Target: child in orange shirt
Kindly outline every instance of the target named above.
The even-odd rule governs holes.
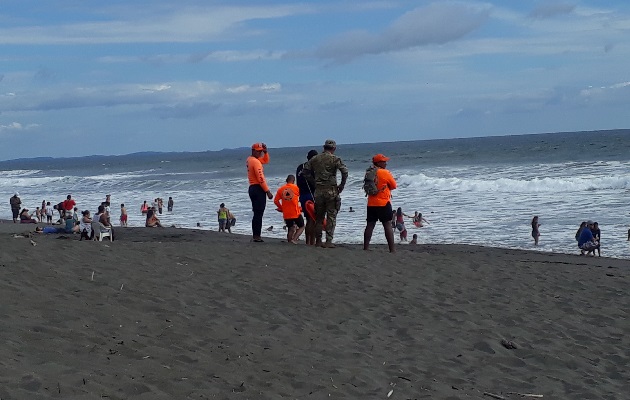
[[[277,210],[283,213],[283,217],[287,228],[287,242],[297,244],[298,239],[304,230],[305,224],[301,213],[301,209],[299,201],[299,189],[295,182],[295,175],[289,175],[286,179],[286,184],[278,189],[274,198],[274,202],[277,207]]]

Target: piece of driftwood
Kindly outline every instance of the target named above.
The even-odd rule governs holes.
[[[505,397],[495,394],[487,392],[484,392],[483,394],[490,397],[501,400],[506,400]]]

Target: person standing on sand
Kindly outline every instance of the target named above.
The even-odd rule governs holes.
[[[333,240],[337,214],[341,206],[341,199],[340,195],[344,188],[348,177],[348,170],[346,166],[340,158],[334,154],[336,150],[336,142],[330,139],[325,141],[324,147],[324,151],[305,163],[302,172],[309,183],[315,186],[315,206],[316,222],[315,226],[316,246],[328,248],[334,248]],[[326,226],[326,243],[322,244],[322,234],[323,224],[325,217],[327,221]],[[337,186],[337,171],[341,171],[341,183]]]
[[[252,242],[264,242],[261,236],[263,217],[266,206],[266,201],[265,196],[269,199],[273,199],[273,195],[269,189],[264,175],[263,164],[269,163],[269,155],[267,150],[267,146],[263,143],[254,143],[251,148],[251,155],[247,158],[246,163],[249,185],[248,193],[252,204],[253,217],[252,218]]]
[[[400,238],[401,244],[403,241],[407,241],[407,231],[404,222],[404,218],[405,214],[402,212],[402,208],[398,207],[395,213],[395,225],[396,229],[400,232]]]
[[[146,200],[145,199],[143,203],[140,208],[141,214],[145,215],[147,214],[149,209],[149,205],[148,205]]]
[[[76,202],[73,200],[71,195],[67,195],[67,197],[65,201],[63,201],[63,216],[67,215],[71,216],[74,208],[76,206]]]
[[[597,248],[596,249],[598,253],[598,256],[602,257],[601,256],[601,231],[599,227],[598,222],[594,222],[591,231],[593,235],[594,239],[598,244]]]
[[[536,247],[537,246],[539,241],[540,234],[539,229],[540,225],[538,216],[534,216],[531,222],[531,223],[532,230],[531,235],[534,239]]]
[[[124,204],[121,204],[120,206],[121,210],[120,219],[120,225],[124,227],[128,226],[127,225],[128,216],[127,213],[126,208]]]
[[[305,227],[304,220],[301,214],[301,208],[299,203],[300,191],[297,185],[295,185],[295,175],[288,175],[286,179],[286,184],[278,189],[274,198],[274,203],[277,207],[278,211],[282,212],[284,221],[287,228],[287,242],[290,243],[297,244],[298,239]]]
[[[306,222],[305,231],[305,240],[307,245],[315,245],[316,240],[315,235],[315,221],[306,210],[306,202],[310,200],[314,202],[314,198],[315,186],[310,184],[304,176],[303,174],[304,162],[296,168],[296,183],[300,192],[299,198],[300,202]],[[308,151],[307,158],[307,162],[319,153],[315,149]]]
[[[229,223],[229,209],[226,208],[224,203],[220,203],[220,207],[218,211],[217,210],[219,227],[218,231],[221,232],[226,232],[226,228]]]
[[[10,199],[10,204],[14,223],[17,223],[20,214],[21,204],[21,200],[19,196],[19,193],[16,192]]]
[[[377,154],[372,159],[373,164],[377,167],[376,176],[376,183],[378,191],[376,194],[367,196],[367,215],[366,219],[367,223],[364,233],[363,249],[368,251],[371,238],[377,221],[382,223],[390,254],[395,252],[394,235],[391,220],[393,213],[391,202],[391,190],[397,189],[397,184],[390,171],[386,169],[388,158],[382,154]]]
[[[52,224],[53,223],[54,207],[55,206],[52,206],[50,202],[47,202],[46,207],[46,221],[48,224]]]
[[[232,233],[230,228],[236,224],[236,218],[232,212],[228,209],[228,220],[226,226],[228,233]]]

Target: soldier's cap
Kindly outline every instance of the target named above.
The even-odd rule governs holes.
[[[262,143],[254,143],[251,148],[256,151],[263,151],[264,149]]]
[[[390,160],[390,158],[385,156],[385,155],[379,153],[379,154],[374,155],[372,159],[373,163],[384,162],[386,162]]]
[[[325,141],[324,146],[326,148],[336,148],[336,142],[333,140],[331,139],[329,139]]]

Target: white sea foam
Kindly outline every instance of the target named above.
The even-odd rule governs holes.
[[[625,190],[630,189],[630,176],[616,176],[551,178],[547,177],[526,179],[516,179],[505,177],[496,179],[486,179],[482,177],[474,178],[464,178],[456,177],[442,178],[430,177],[421,173],[416,175],[402,175],[399,179],[400,187],[418,188],[425,190],[486,192],[491,191],[499,193],[516,193],[525,194],[541,192],[555,193],[564,192],[579,192],[593,190]]]
[[[547,163],[538,161],[519,164],[470,165],[392,168],[400,187],[393,191],[392,204],[409,214],[419,210],[431,223],[422,228],[416,228],[408,221],[409,238],[414,233],[418,233],[420,243],[460,243],[514,248],[535,249],[542,251],[576,253],[575,231],[582,220],[592,219],[599,221],[603,234],[603,255],[630,258],[630,248],[626,235],[630,222],[627,207],[627,198],[630,191],[630,161],[614,161]],[[85,176],[78,174],[59,176],[39,170],[3,171],[0,175],[0,199],[4,199],[5,206],[0,208],[0,218],[11,218],[7,200],[15,190],[19,191],[24,205],[33,210],[45,199],[53,204],[63,200],[67,194],[72,194],[81,209],[95,210],[106,194],[112,194],[113,221],[118,221],[117,209],[122,202],[128,207],[130,226],[143,226],[144,220],[139,211],[142,202],[161,197],[166,201],[170,195],[175,199],[175,212],[161,215],[164,224],[193,228],[200,222],[202,229],[217,229],[216,212],[220,203],[225,202],[238,218],[235,233],[250,234],[251,205],[247,192],[248,183],[244,174],[227,178],[216,169],[204,171],[169,170],[141,168],[126,172],[108,172],[104,170]],[[366,199],[360,187],[363,177],[362,169],[351,171],[346,189],[342,194],[343,205],[337,221],[336,241],[349,243],[362,243]],[[285,234],[281,215],[269,201],[263,226],[275,226],[274,232],[262,232],[267,236],[283,238]],[[530,222],[533,215],[540,215],[541,246],[533,247]],[[282,185],[287,175],[269,176],[269,186],[274,190]],[[376,243],[384,243],[382,227],[378,226],[372,239]],[[356,212],[346,212],[351,205]]]

